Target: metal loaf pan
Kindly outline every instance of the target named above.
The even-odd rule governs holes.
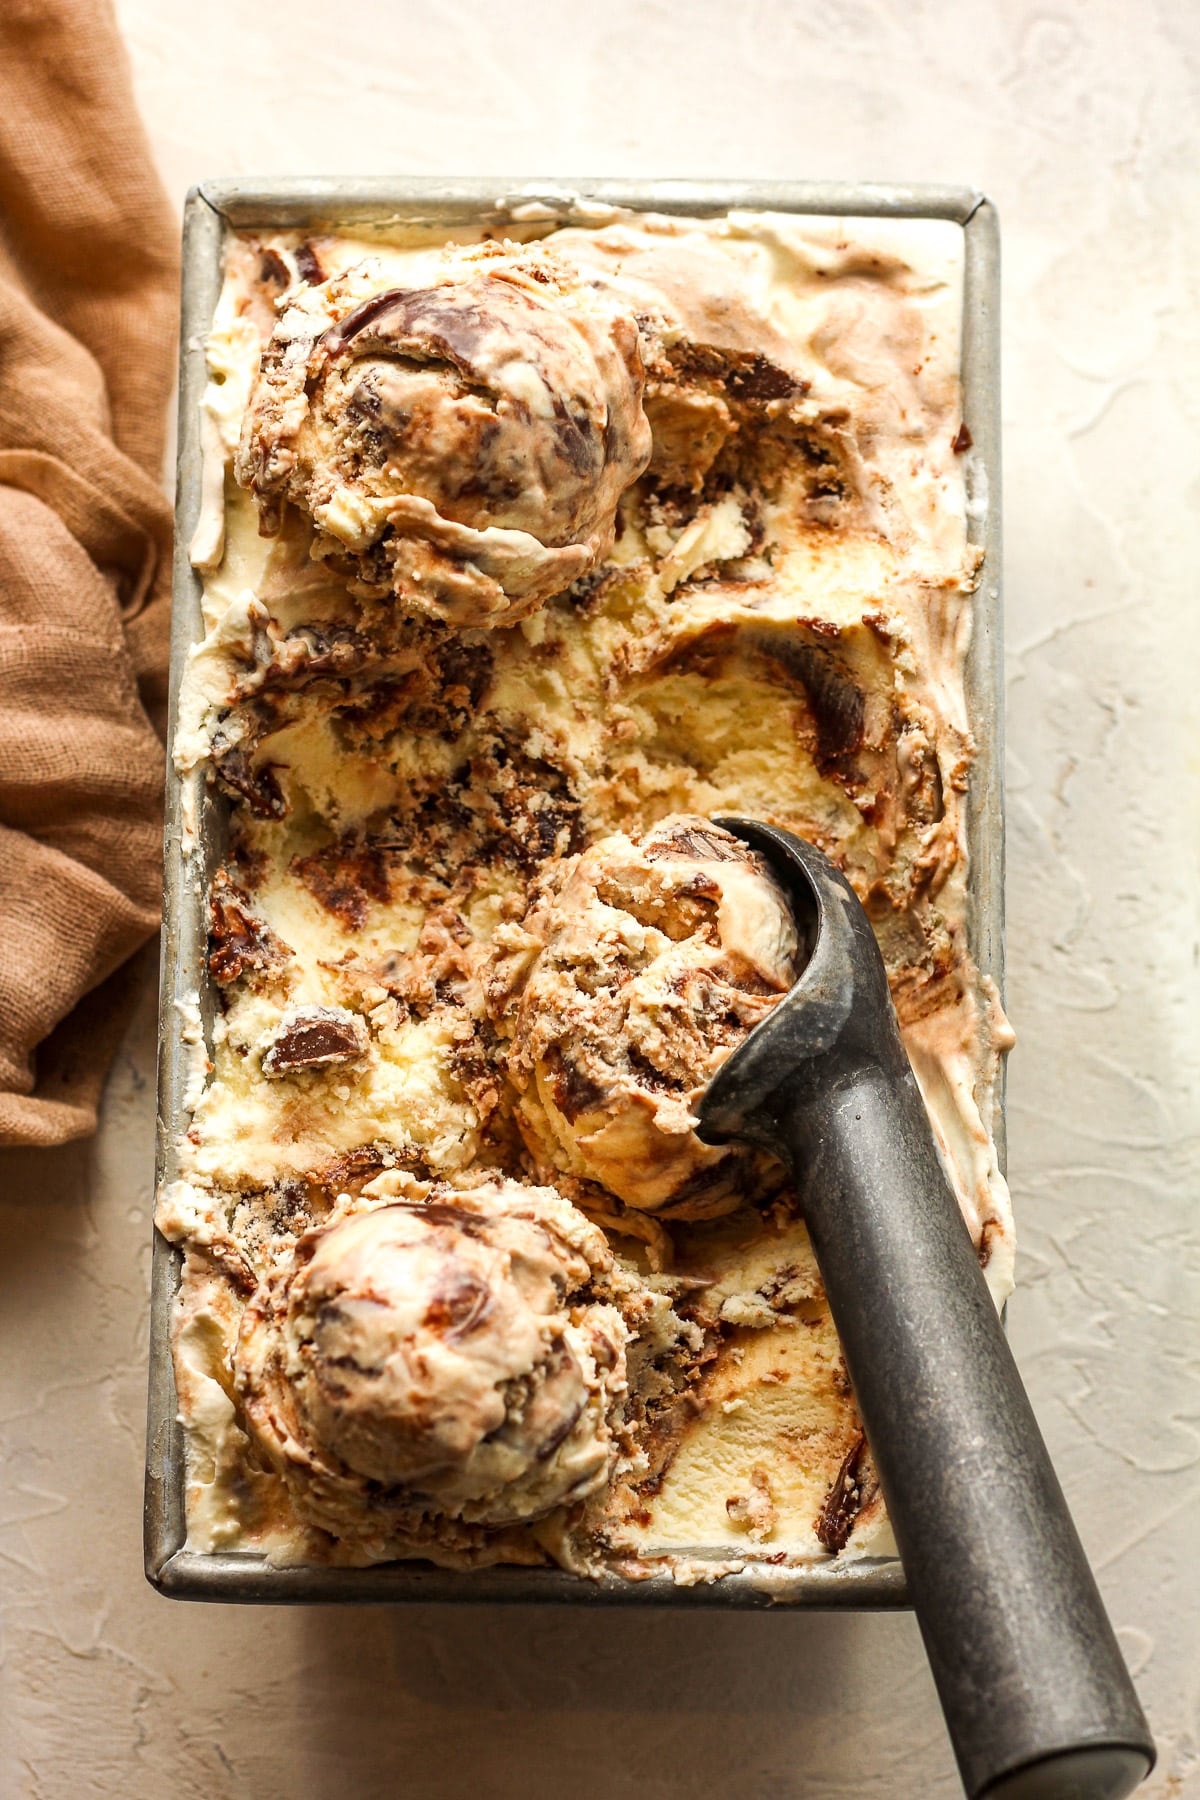
[[[190,193],[185,210],[170,729],[174,736],[179,684],[189,649],[202,635],[200,580],[187,559],[202,487],[199,403],[206,383],[204,343],[220,290],[224,238],[236,228],[334,230],[418,222],[467,223],[568,214],[578,202],[704,217],[739,209],[827,215],[946,219],[961,224],[965,237],[963,361],[964,415],[974,446],[967,463],[972,538],[985,549],[967,676],[967,698],[977,747],[967,808],[970,855],[969,930],[977,962],[1003,992],[1003,792],[999,382],[999,246],[996,213],[985,197],[967,188],[848,184],[566,181],[331,181],[312,179],[265,184],[233,181],[207,182]],[[154,1232],[144,1543],[147,1576],[170,1597],[252,1603],[443,1601],[761,1607],[783,1603],[821,1609],[893,1609],[907,1605],[902,1568],[894,1558],[733,1573],[715,1582],[679,1587],[667,1572],[637,1583],[614,1575],[594,1582],[551,1569],[500,1568],[458,1572],[414,1561],[366,1568],[272,1567],[259,1554],[194,1552],[186,1547],[184,1432],[178,1420],[169,1320],[183,1257]],[[198,778],[190,796],[170,765],[167,775],[156,1180],[167,1183],[179,1173],[176,1143],[189,1121],[183,1107],[187,1058],[179,1000],[198,991],[207,1030],[214,1002],[207,972],[203,893],[221,855],[226,825],[224,805]],[[201,852],[188,861],[182,851],[182,820],[188,802],[195,805]],[[1003,1092],[997,1094],[995,1127],[1003,1165]]]

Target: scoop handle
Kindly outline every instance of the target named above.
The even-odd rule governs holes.
[[[975,1800],[1118,1800],[1132,1792],[1154,1764],[1154,1745],[937,1149],[923,1100],[897,1033],[893,1055],[851,1068],[831,1057],[800,1065],[771,1096],[770,1112],[793,1170],[966,1791]]]

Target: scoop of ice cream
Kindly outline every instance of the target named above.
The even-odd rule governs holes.
[[[552,867],[522,929],[503,942],[492,1001],[512,1035],[511,1071],[520,1091],[518,1118],[538,1166],[598,1182],[630,1207],[696,1217],[725,1210],[748,1152],[707,1146],[696,1136],[695,1104],[720,1065],[789,989],[799,949],[788,903],[763,862],[736,838],[702,818],[668,818],[637,843],[619,833]]]
[[[311,516],[318,530],[314,553],[338,559],[370,594],[394,594],[406,604],[462,626],[507,623],[530,613],[587,571],[611,546],[618,499],[650,460],[650,429],[642,408],[643,370],[636,324],[615,299],[535,247],[485,245],[446,252],[427,287],[380,289],[365,267],[315,287],[297,289],[266,346],[235,462],[239,480],[257,494],[263,528],[273,531],[285,500]]]
[[[381,1507],[397,1524],[436,1515],[491,1526],[533,1519],[604,1484],[617,1454],[612,1426],[625,1390],[625,1327],[617,1310],[582,1293],[612,1268],[603,1234],[555,1191],[498,1180],[467,1191],[435,1188],[429,1200],[388,1204],[306,1234],[291,1260],[247,1305],[235,1357],[235,1377],[249,1430],[289,1484],[301,1515],[340,1538],[378,1529]]]

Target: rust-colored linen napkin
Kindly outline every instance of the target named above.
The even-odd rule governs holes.
[[[126,57],[108,0],[4,0],[0,7],[0,1144],[54,1144],[88,1134],[124,1019],[125,983],[113,974],[153,931],[159,916],[163,753],[159,739],[165,694],[170,518],[159,476],[176,325],[175,229],[135,109]]]

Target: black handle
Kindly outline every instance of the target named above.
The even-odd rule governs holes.
[[[936,1147],[922,1098],[897,1034],[881,1058],[816,1058],[785,1075],[769,1099],[778,1143],[788,1151],[964,1783],[971,1800],[1122,1800],[1154,1765],[1153,1743]]]

